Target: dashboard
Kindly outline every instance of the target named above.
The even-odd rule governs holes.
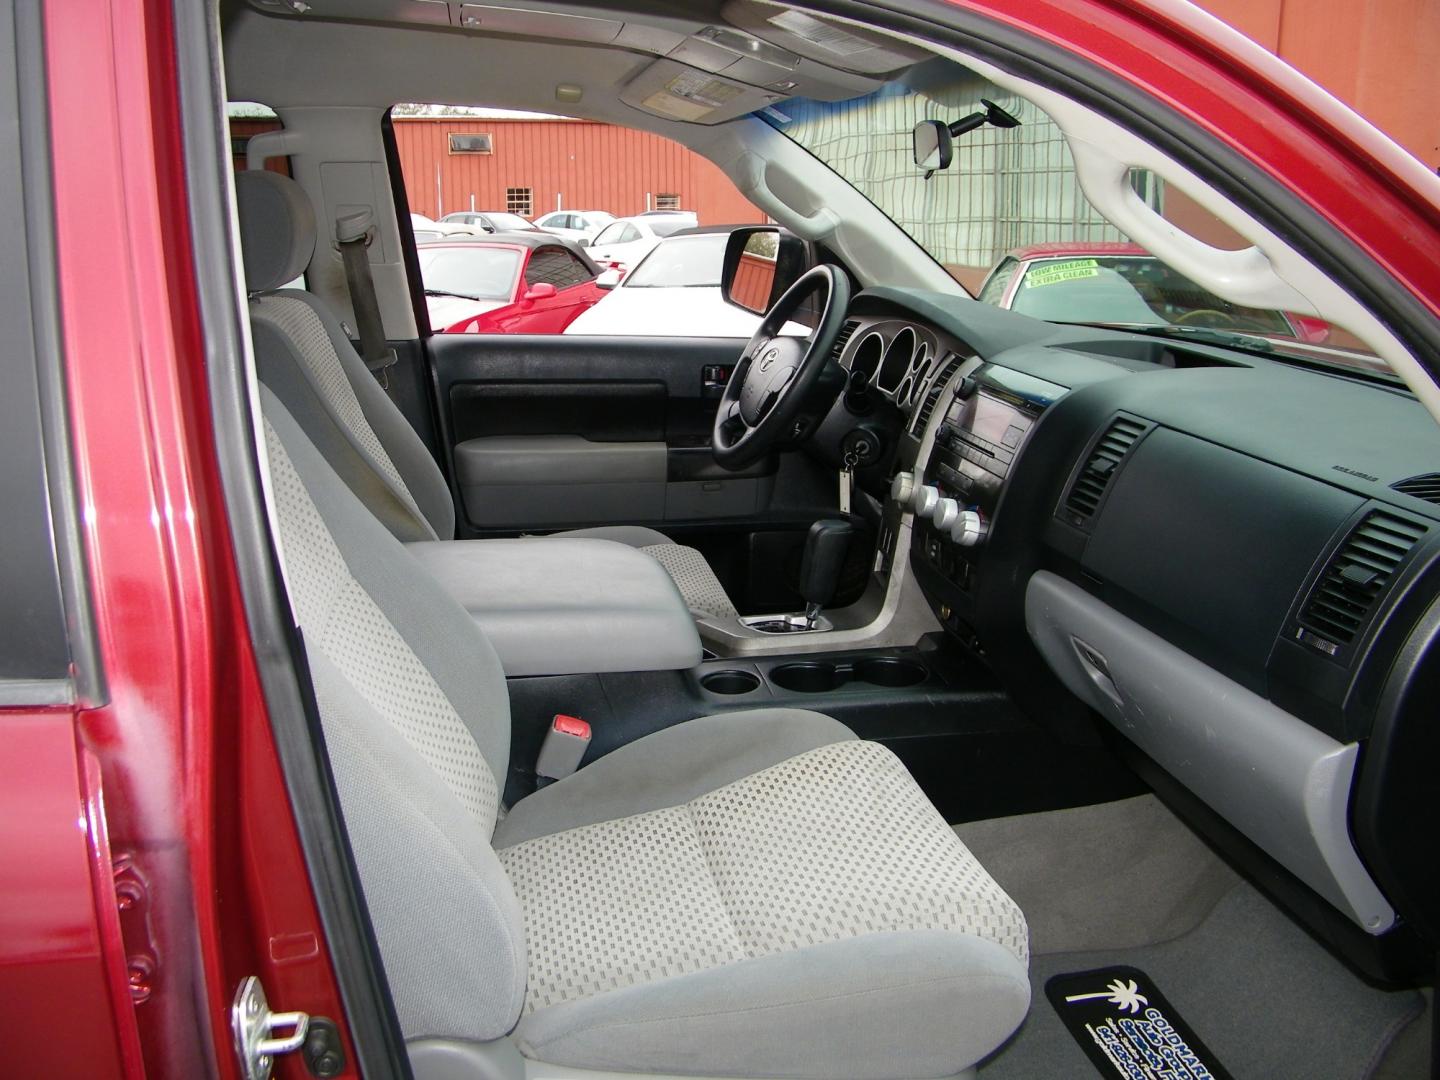
[[[881,565],[905,559],[945,631],[995,670],[1026,711],[1064,739],[1093,738],[1097,729],[1132,753],[1157,791],[1167,785],[1251,855],[1312,927],[1377,977],[1393,976],[1402,941],[1437,938],[1440,888],[1432,852],[1440,838],[1434,780],[1410,756],[1418,748],[1436,749],[1435,701],[1424,690],[1440,651],[1440,429],[1402,389],[1208,345],[1038,322],[965,299],[905,290],[870,289],[856,295],[833,356],[847,373],[846,390],[819,435],[887,411],[892,417],[891,450],[860,479],[880,520]]]

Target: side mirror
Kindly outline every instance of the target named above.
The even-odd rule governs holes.
[[[597,288],[604,290],[610,290],[615,288],[620,282],[623,276],[620,270],[612,267],[603,271],[596,277],[594,282]]]
[[[914,164],[925,171],[927,176],[933,172],[946,170],[953,161],[953,144],[948,125],[940,120],[925,120],[916,124],[912,132],[912,148]]]
[[[523,296],[524,301],[535,301],[555,297],[557,290],[553,284],[546,282],[540,282],[529,287]]]
[[[773,304],[808,268],[809,258],[805,243],[797,237],[774,226],[741,227],[732,231],[727,243],[720,282],[723,298],[729,303],[755,314],[764,314]]]
[[[1331,325],[1326,321],[1317,317],[1300,315],[1286,312],[1286,316],[1293,326],[1299,340],[1307,344],[1318,345],[1326,344],[1331,338]]]
[[[590,240],[584,237],[580,237],[574,241],[579,247],[588,247],[590,244]]]

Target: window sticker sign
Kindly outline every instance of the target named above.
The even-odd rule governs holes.
[[[1234,1080],[1143,972],[1131,967],[1113,967],[1051,977],[1045,985],[1045,994],[1070,1032],[1103,1077],[1130,1080]]]
[[[1048,264],[1030,269],[1024,278],[1025,288],[1036,288],[1071,281],[1097,277],[1099,273],[1098,262],[1093,259],[1078,259]]]

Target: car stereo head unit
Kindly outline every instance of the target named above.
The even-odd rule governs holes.
[[[986,364],[954,385],[953,395],[937,432],[925,478],[959,501],[988,510],[995,505],[1004,479],[1030,428],[1046,408],[1066,392],[1064,387],[1007,368]]]

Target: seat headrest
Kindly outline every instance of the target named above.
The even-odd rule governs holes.
[[[297,181],[273,171],[246,170],[235,177],[238,212],[246,284],[248,292],[262,292],[280,288],[304,272],[314,254],[317,236],[315,213],[308,197]]]

